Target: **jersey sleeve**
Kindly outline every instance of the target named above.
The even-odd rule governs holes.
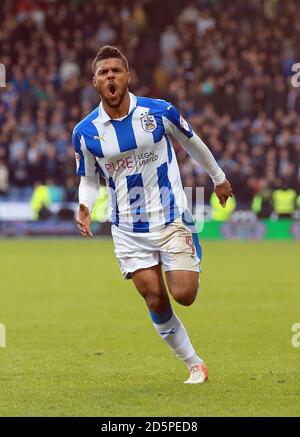
[[[179,112],[172,104],[165,108],[163,119],[166,133],[172,135],[184,148],[191,157],[202,166],[212,179],[215,186],[224,183],[226,176],[216,161],[208,147],[204,143],[192,129],[189,123],[181,116]]]
[[[92,177],[98,172],[99,168],[96,160],[94,155],[87,149],[83,135],[82,135],[74,129],[72,135],[72,143],[75,151],[76,171],[77,176],[87,176]]]
[[[170,103],[165,109],[163,116],[163,121],[166,133],[171,135],[180,142],[185,139],[189,139],[189,138],[193,137],[194,133],[190,124],[184,119],[175,106]]]

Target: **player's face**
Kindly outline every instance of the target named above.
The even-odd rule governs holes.
[[[93,79],[93,83],[99,93],[101,98],[108,106],[113,107],[119,107],[126,93],[130,80],[130,75],[126,68],[124,63],[122,59],[116,58],[110,58],[99,61],[96,65],[95,75]]]

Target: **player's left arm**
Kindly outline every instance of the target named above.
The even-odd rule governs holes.
[[[181,116],[179,112],[171,103],[166,109],[163,118],[164,125],[166,130],[166,133],[172,135],[184,148],[189,155],[204,168],[214,182],[215,191],[220,203],[224,208],[226,205],[227,199],[232,196],[232,191],[231,186],[224,173],[216,161],[210,150],[193,130],[188,122]]]

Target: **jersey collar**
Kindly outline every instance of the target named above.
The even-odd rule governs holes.
[[[120,119],[115,119],[117,120],[121,120],[126,117],[136,108],[137,104],[137,99],[135,95],[129,92],[130,102],[128,114]],[[103,107],[102,101],[101,103],[100,101],[99,110],[99,116],[101,120],[101,122],[105,123],[111,120],[111,118],[106,112]]]

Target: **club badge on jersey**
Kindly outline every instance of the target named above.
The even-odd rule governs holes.
[[[148,115],[148,114],[141,117],[141,121],[143,129],[148,132],[152,132],[156,129],[157,125],[157,123],[154,116],[152,115]]]

